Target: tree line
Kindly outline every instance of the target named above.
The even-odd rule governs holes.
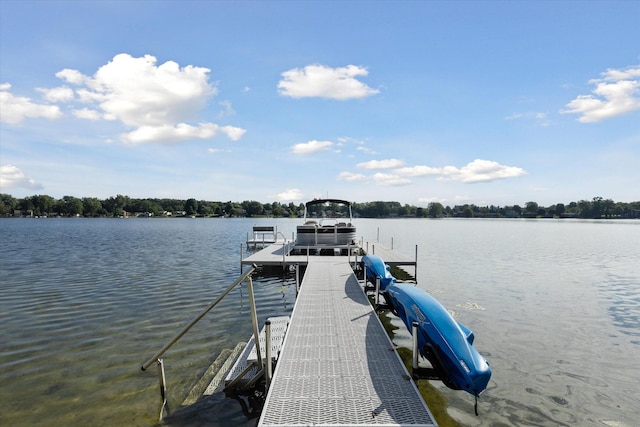
[[[23,198],[15,198],[8,194],[0,194],[0,216],[7,217],[23,216],[104,217],[136,216],[159,217],[163,216],[238,217],[300,217],[304,210],[304,203],[263,203],[256,201],[228,202],[198,200],[191,198],[186,200],[149,198],[142,199],[119,195],[103,199],[88,197],[79,198],[68,196],[57,199],[47,195],[35,195]],[[532,200],[522,205],[502,206],[479,206],[472,204],[445,206],[437,202],[429,203],[426,208],[390,201],[378,201],[352,204],[354,216],[370,218],[417,217],[440,218],[444,217],[517,218],[593,218],[597,219],[630,218],[640,218],[640,201],[627,203],[618,202],[598,196],[590,200],[582,200],[566,204],[560,203],[548,206],[542,206]]]

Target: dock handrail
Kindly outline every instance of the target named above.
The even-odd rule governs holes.
[[[158,361],[161,356],[184,335],[205,315],[223,299],[233,288],[246,279],[254,272],[257,267],[254,263],[250,269],[245,272],[216,299],[198,315],[191,320],[187,325],[157,352],[145,362],[141,365],[141,370],[144,371],[154,363]]]

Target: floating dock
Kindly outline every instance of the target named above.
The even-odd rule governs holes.
[[[353,256],[290,255],[291,244],[279,243],[270,246],[242,260],[242,264],[271,265],[304,265],[306,269],[300,290],[280,352],[259,423],[263,427],[305,426],[359,426],[374,425],[397,426],[437,426],[436,422],[423,400],[353,271],[357,258]],[[385,256],[403,265],[411,265],[412,261],[405,257],[389,255],[394,253],[390,251]]]

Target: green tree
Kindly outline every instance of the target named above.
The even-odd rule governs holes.
[[[592,203],[586,200],[581,200],[577,202],[577,206],[576,207],[578,215],[581,218],[592,218],[593,216]]]
[[[83,211],[83,203],[81,199],[71,196],[63,196],[63,198],[56,203],[57,210],[62,214],[68,216],[77,216],[82,215]]]
[[[101,201],[99,199],[92,197],[86,197],[82,199],[83,206],[83,210],[84,214],[88,216],[93,217],[97,216],[99,212],[103,209]]]
[[[18,205],[18,201],[12,196],[8,194],[0,194],[0,215],[13,215],[14,211]]]
[[[428,209],[427,207],[429,217],[436,218],[442,217],[444,210],[444,208],[442,204],[437,202],[432,202],[428,204]]]
[[[129,204],[126,210],[130,212],[141,213],[149,213],[154,215],[158,215],[161,211],[160,207],[154,200],[150,199],[132,199]]]
[[[225,204],[224,209],[224,214],[228,216],[235,216],[237,212],[237,210],[234,205],[231,201],[229,201]]]
[[[55,200],[53,197],[46,195],[35,195],[31,197],[32,208],[35,215],[46,215],[51,212],[55,204]]]
[[[517,216],[520,216],[522,213],[522,207],[518,205],[514,205],[512,208],[514,212],[515,212]]]
[[[114,197],[110,197],[102,202],[103,207],[109,215],[116,216],[123,216],[124,207],[129,204],[130,200],[128,196],[124,196],[119,194]]]
[[[197,213],[198,209],[198,203],[195,198],[191,198],[186,201],[184,205],[184,209],[187,215],[194,215]]]
[[[591,206],[591,214],[590,216],[595,219],[600,219],[604,213],[604,207],[603,198],[598,196],[594,197]]]
[[[209,216],[213,213],[213,209],[209,203],[205,201],[201,201],[199,202],[198,203],[198,209],[197,213],[200,215],[205,216]]]
[[[609,199],[606,199],[602,201],[603,210],[604,212],[603,213],[606,219],[607,217],[609,220],[614,212],[615,204],[613,200]]]
[[[530,201],[525,204],[525,212],[528,214],[537,214],[539,208],[538,203],[531,201]]]
[[[285,209],[283,207],[280,203],[274,202],[273,202],[271,206],[272,216],[276,217],[280,217],[284,216]]]
[[[262,215],[264,211],[264,207],[263,206],[260,202],[256,201],[243,201],[242,203],[242,207],[246,212],[247,216],[251,217],[254,216]]]

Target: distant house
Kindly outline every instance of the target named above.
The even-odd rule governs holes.
[[[33,210],[14,210],[14,212],[13,216],[16,217],[34,217]]]

